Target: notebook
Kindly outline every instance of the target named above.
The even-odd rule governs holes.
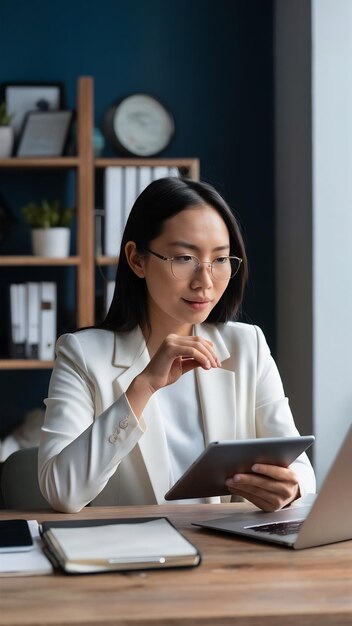
[[[162,569],[172,567],[189,567],[199,565],[201,560],[200,554],[196,547],[181,534],[165,516],[156,518],[139,518],[104,520],[77,520],[65,522],[43,522],[41,529],[42,540],[48,556],[56,567],[61,568],[65,573],[77,574],[142,569]]]
[[[242,512],[215,519],[198,522],[194,524],[203,528],[226,532],[275,543],[296,549],[300,549],[352,539],[352,500],[351,496],[352,474],[352,426],[351,426],[339,451],[326,477],[318,495],[310,494],[294,503],[288,508],[272,513],[267,513],[260,511]]]

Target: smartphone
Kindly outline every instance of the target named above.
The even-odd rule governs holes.
[[[13,519],[9,520],[0,520],[0,553],[5,552],[20,552],[30,550],[34,546],[28,523],[26,520],[18,519]]]

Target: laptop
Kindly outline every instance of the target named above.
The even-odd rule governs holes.
[[[351,495],[352,477],[352,424],[325,479],[319,494],[309,494],[293,503],[290,507],[276,512],[270,513],[257,510],[252,512],[239,512],[225,517],[197,522],[193,524],[208,529],[216,530],[283,545],[297,550],[352,539],[352,499]]]

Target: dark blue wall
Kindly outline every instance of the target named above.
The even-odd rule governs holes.
[[[1,50],[0,81],[62,81],[65,87],[66,106],[75,107],[76,82],[78,75],[92,75],[95,80],[95,109],[96,125],[100,124],[105,110],[115,100],[131,92],[142,91],[156,95],[169,106],[175,117],[176,133],[173,141],[163,156],[196,156],[200,157],[202,178],[214,184],[225,197],[240,219],[247,243],[250,262],[250,281],[244,305],[244,319],[261,325],[271,346],[275,351],[275,314],[274,217],[273,194],[273,125],[272,0],[179,0],[175,2],[160,0],[50,0],[0,0],[0,46]],[[25,390],[27,379],[33,380],[33,372],[7,374],[0,372],[0,384],[9,384],[9,377]],[[38,397],[28,396],[34,406],[44,394],[38,378]]]

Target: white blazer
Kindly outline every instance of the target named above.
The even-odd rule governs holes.
[[[94,504],[108,504],[124,505],[165,503],[164,495],[170,487],[168,449],[160,411],[155,394],[148,402],[139,422],[136,418],[124,393],[132,381],[145,367],[150,359],[143,335],[139,327],[129,333],[119,333],[98,329],[89,329],[61,336],[57,342],[57,357],[51,379],[39,452],[39,481],[43,493],[54,509],[75,513],[94,499]],[[217,325],[205,324],[195,327],[195,333],[213,342],[215,351],[223,367],[211,370],[195,369],[206,444],[214,440],[235,439],[298,435],[278,371],[262,332],[257,326],[231,322]],[[292,466],[298,476],[302,494],[315,491],[314,473],[307,457],[304,453]],[[220,498],[210,498],[211,502],[220,502]]]

